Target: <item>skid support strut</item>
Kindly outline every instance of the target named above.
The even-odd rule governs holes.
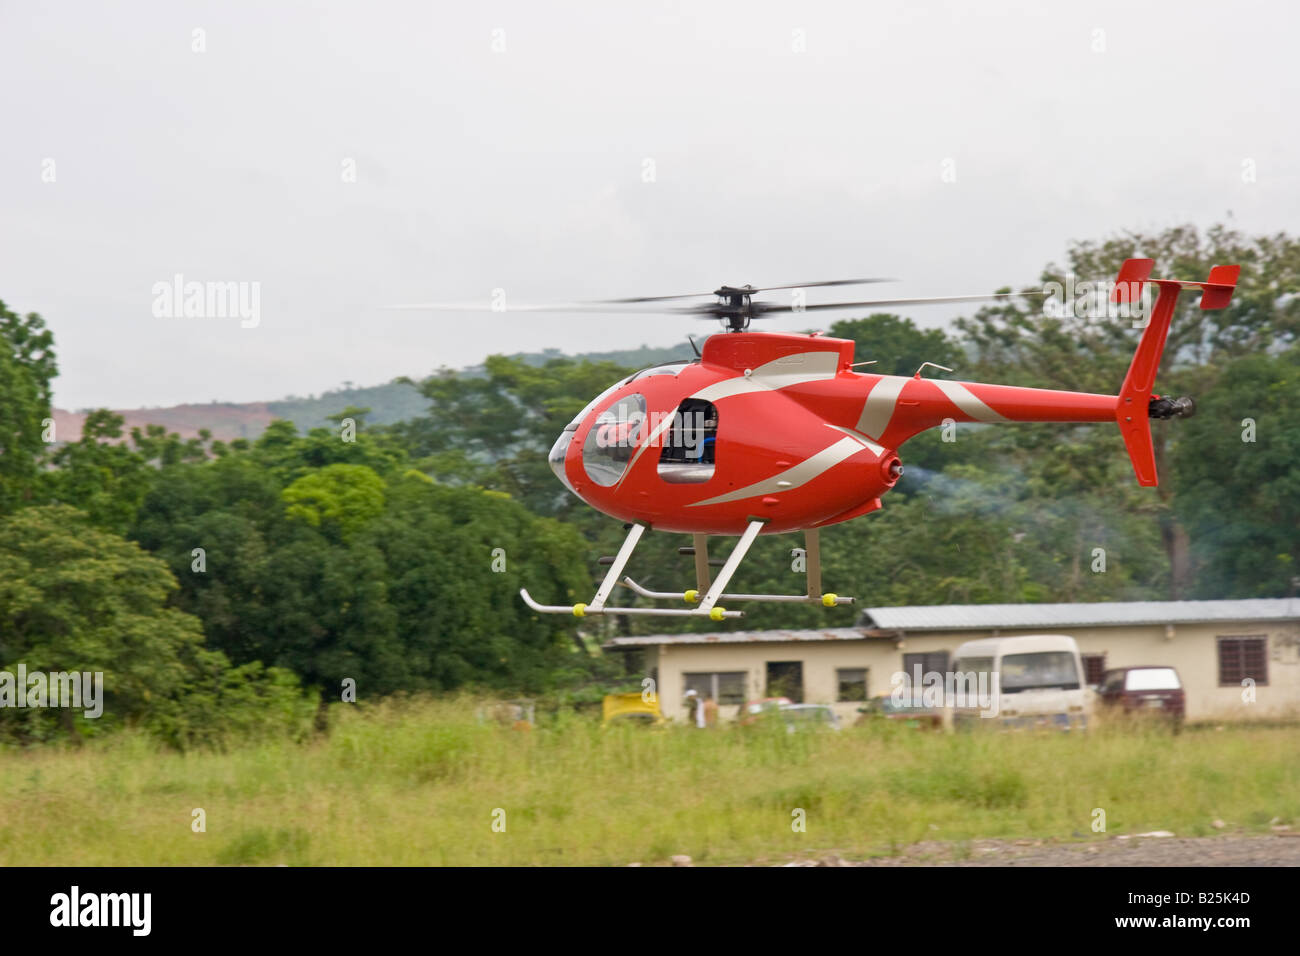
[[[665,616],[705,616],[717,621],[742,617],[744,612],[727,610],[716,606],[718,596],[743,556],[743,549],[733,562],[724,566],[718,579],[721,583],[708,605],[689,609],[673,608],[650,608],[608,607],[606,602],[646,528],[645,524],[633,523],[625,540],[592,600],[587,604],[561,605],[543,605],[535,601],[524,588],[520,590],[521,597],[532,610],[541,613],[572,614],[577,617],[602,614],[619,614]],[[754,522],[759,527],[745,532],[751,542],[761,528],[761,523]],[[744,550],[748,549],[749,544],[744,544]]]
[[[739,602],[810,603],[830,607],[852,604],[855,598],[821,592],[821,567],[819,529],[807,529],[805,533],[806,594],[779,594],[717,593],[712,601]],[[654,599],[684,599],[686,603],[706,607],[705,602],[717,587],[717,580],[711,588],[709,581],[709,563],[705,535],[695,535],[693,547],[698,588],[680,592],[655,591],[644,587],[628,576],[624,576],[621,583],[643,597]],[[751,523],[719,574],[718,580],[725,586],[763,523],[755,521]]]

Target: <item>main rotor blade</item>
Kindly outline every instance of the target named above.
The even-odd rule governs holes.
[[[587,300],[587,304],[603,303],[608,304],[630,304],[648,302],[653,302],[711,296],[715,294],[711,292],[694,293],[677,295],[637,297],[600,300]]]
[[[1022,296],[1044,295],[1044,292],[1014,292],[995,294],[887,299],[837,303],[813,303],[800,306],[765,303],[753,303],[753,315],[758,316],[776,312],[796,312],[835,309],[940,304],[996,300]]]
[[[1045,295],[1045,292],[1014,292],[995,294],[867,300],[835,303],[782,304],[757,301],[739,309],[711,302],[677,306],[630,308],[626,306],[690,297],[682,296],[619,300],[600,300],[563,304],[510,304],[500,307],[480,302],[460,303],[445,302],[402,304],[382,307],[387,310],[461,312],[494,312],[499,313],[522,312],[618,314],[623,313],[654,314],[680,314],[707,317],[723,317],[735,314],[761,317],[769,314],[836,309],[939,304],[997,300],[1021,296]],[[805,286],[770,287],[763,292],[781,288],[801,288]],[[851,280],[857,282],[892,280]]]
[[[811,282],[758,288],[751,291],[760,292],[818,287],[828,287],[849,285],[894,282],[899,280],[892,278],[861,278],[857,279],[849,279]]]
[[[630,312],[654,314],[664,314],[665,309],[613,309],[593,303],[534,305],[517,305],[509,304],[500,308],[480,303],[441,303],[430,303],[400,304],[380,307],[390,311],[486,312],[506,313],[517,312],[543,312],[566,313],[584,312],[612,314],[623,312]]]
[[[832,280],[756,288],[750,287],[735,287],[747,294],[753,294],[761,292],[791,289],[853,285],[897,281],[891,278],[860,278],[852,279]],[[716,295],[715,291],[708,292],[677,295],[636,297],[593,301],[614,304],[630,304],[646,302],[656,302]]]

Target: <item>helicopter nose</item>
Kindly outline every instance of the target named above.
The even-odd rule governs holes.
[[[576,429],[566,429],[560,434],[548,455],[548,464],[555,475],[572,493],[578,494],[567,478],[565,464],[568,449]]]

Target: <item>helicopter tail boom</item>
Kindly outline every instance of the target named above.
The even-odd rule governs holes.
[[[1201,310],[1222,309],[1229,304],[1241,269],[1236,265],[1215,265],[1204,282],[1149,278],[1154,264],[1152,259],[1128,259],[1121,267],[1112,297],[1117,302],[1138,302],[1144,283],[1151,282],[1159,289],[1142,335],[1118,395],[1110,395],[920,378],[920,371],[910,380],[895,376],[880,377],[872,386],[855,429],[893,448],[923,430],[950,421],[991,422],[1117,422],[1140,486],[1157,486],[1158,480],[1150,420],[1190,416],[1196,409],[1191,399],[1156,395],[1153,389],[1180,292],[1188,289],[1201,291]]]

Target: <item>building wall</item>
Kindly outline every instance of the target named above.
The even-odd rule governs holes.
[[[1083,655],[1104,654],[1106,668],[1136,665],[1172,665],[1178,669],[1186,689],[1188,720],[1240,720],[1300,717],[1300,627],[1293,623],[1232,623],[1176,625],[1168,638],[1165,626],[1051,629],[1075,638]],[[805,703],[830,703],[847,724],[856,718],[857,702],[837,702],[836,668],[867,667],[868,696],[888,695],[892,690],[891,676],[903,668],[903,654],[954,650],[965,641],[990,637],[1049,632],[1042,628],[992,631],[909,633],[900,642],[882,637],[858,640],[684,644],[647,648],[643,666],[649,674],[656,671],[661,710],[670,718],[685,719],[683,673],[745,671],[747,699],[767,696],[766,663],[778,661],[800,661],[803,665]],[[1217,636],[1267,636],[1268,683],[1254,688],[1255,701],[1245,702],[1241,686],[1219,687]],[[725,705],[718,710],[721,719],[733,719],[739,708]]]
[[[775,642],[721,644],[665,645],[658,648],[657,660],[661,711],[670,718],[686,719],[682,702],[685,689],[684,672],[746,672],[746,696],[751,699],[768,696],[766,685],[767,662],[798,661],[803,663],[804,702],[831,704],[842,720],[850,724],[857,715],[858,702],[837,703],[836,670],[840,668],[867,668],[867,696],[888,695],[892,689],[890,677],[902,667],[902,654],[893,641],[873,638],[858,640]],[[947,636],[907,640],[907,651],[943,650],[952,641]],[[739,708],[735,706],[721,706],[718,711],[721,719],[734,719]]]

